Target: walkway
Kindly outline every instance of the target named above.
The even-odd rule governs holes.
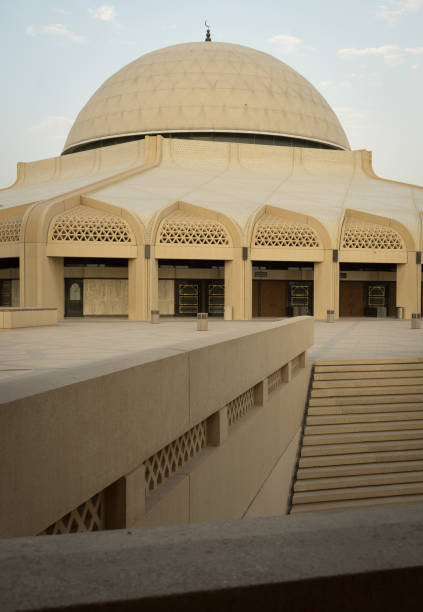
[[[195,319],[177,320],[168,318],[156,326],[149,323],[111,319],[89,320],[64,320],[55,327],[48,327],[7,330],[0,331],[0,380],[23,377],[42,371],[52,371],[85,364],[89,366],[105,360],[120,358],[125,361],[138,358],[144,359],[147,353],[159,348],[177,349],[181,345],[192,344],[200,346],[213,340],[220,341],[223,336],[232,337],[273,324],[271,319],[256,319],[252,321],[227,322],[220,320],[209,320],[209,333],[197,332]],[[315,322],[315,344],[309,352],[309,360],[405,357],[423,357],[423,330],[412,330],[410,321],[365,318],[359,319],[345,319],[335,323]]]

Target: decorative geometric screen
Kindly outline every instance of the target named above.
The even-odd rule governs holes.
[[[404,243],[399,233],[390,227],[373,223],[368,223],[347,218],[344,225],[343,233],[341,243],[341,248],[348,249],[373,249],[400,250],[405,248]]]
[[[254,386],[227,404],[228,425],[231,426],[248,412],[255,404],[255,391]]]
[[[108,213],[83,206],[77,206],[55,217],[50,230],[50,240],[57,241],[90,242],[115,243],[134,243],[132,233],[126,221],[120,217]]]
[[[265,214],[260,220],[256,227],[253,239],[253,245],[257,247],[277,247],[300,248],[320,248],[320,242],[316,232],[312,227],[306,224],[287,221],[276,215],[269,214]]]
[[[268,378],[268,392],[269,394],[276,390],[283,382],[283,367],[270,374]]]
[[[145,463],[146,494],[154,490],[175,472],[181,466],[201,451],[206,445],[206,421],[203,421],[150,457]]]
[[[199,245],[228,246],[230,243],[228,234],[223,224],[218,221],[203,217],[189,214],[189,212],[183,210],[179,210],[166,217],[162,222],[159,229],[159,244]]]
[[[20,239],[20,230],[23,217],[22,215],[8,217],[4,219],[0,219],[0,243],[13,242],[18,242]]]
[[[48,527],[38,535],[49,535],[64,534],[89,531],[99,531],[105,529],[105,495],[103,490],[76,508]]]

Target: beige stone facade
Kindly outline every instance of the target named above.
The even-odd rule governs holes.
[[[329,309],[338,316],[395,315],[397,307],[403,307],[406,319],[421,311],[421,271],[423,188],[378,178],[373,171],[370,151],[352,151],[334,113],[313,86],[285,64],[265,54],[241,46],[222,43],[189,43],[147,54],[120,71],[99,88],[77,118],[60,157],[19,165],[15,185],[0,191],[0,306],[57,307],[60,316],[126,315],[133,320],[149,320],[152,309],[166,315],[195,316],[199,310],[239,320],[259,316],[288,316],[308,313],[325,320]]]

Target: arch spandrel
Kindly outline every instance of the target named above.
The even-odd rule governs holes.
[[[339,260],[346,262],[353,262],[406,263],[408,250],[415,251],[414,242],[409,232],[402,224],[395,220],[352,210],[346,210],[339,238]]]
[[[272,206],[265,206],[258,211],[250,222],[249,233],[249,242],[251,250],[251,259],[255,260],[322,261],[324,254],[324,250],[330,248],[330,236],[322,224],[317,219],[291,211],[277,208]]]
[[[182,202],[177,202],[159,213],[153,221],[151,231],[152,240],[157,258],[200,259],[232,259],[234,255],[234,248],[241,246],[241,235],[239,230],[231,219],[225,215],[211,210]]]

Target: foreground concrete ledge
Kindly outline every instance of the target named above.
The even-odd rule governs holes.
[[[195,332],[186,340],[182,335],[175,339],[171,333],[168,342],[162,343],[158,337],[156,346],[150,342],[148,347],[122,354],[118,354],[110,357],[85,360],[81,357],[81,363],[77,365],[69,365],[58,356],[55,367],[49,367],[38,370],[34,367],[25,367],[24,363],[21,371],[19,361],[9,368],[14,371],[14,376],[0,380],[0,405],[13,401],[114,373],[130,369],[145,364],[201,349],[210,347],[237,339],[257,335],[280,328],[293,326],[304,321],[312,330],[314,323],[312,317],[306,316],[268,321],[234,321],[226,322],[215,330],[211,329],[206,333]],[[149,334],[155,326],[145,323]],[[4,339],[3,350],[7,352],[7,339]],[[195,321],[193,321],[192,332],[195,328]],[[21,328],[18,333],[26,333]],[[17,330],[10,330],[6,331],[12,333]],[[48,335],[49,342],[53,336]],[[179,323],[173,323],[174,328]]]
[[[19,610],[140,610],[240,610],[251,609],[301,611],[421,610],[421,585],[423,577],[423,505],[360,511],[279,517],[187,526],[15,539],[0,541],[0,607],[3,612]]]

